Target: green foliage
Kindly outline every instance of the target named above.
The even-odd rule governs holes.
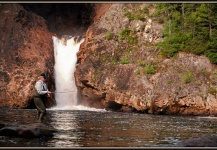
[[[121,64],[129,64],[130,60],[129,62],[128,56],[124,56],[120,61]]]
[[[134,10],[131,12],[130,12],[125,9],[123,10],[125,11],[124,16],[128,17],[130,21],[134,20],[138,20],[145,21],[144,14],[149,14],[149,12],[148,8],[143,8],[142,10],[138,4],[138,7]]]
[[[179,33],[175,33],[177,34],[174,34],[165,38],[164,41],[158,43],[157,46],[161,49],[161,53],[162,55],[167,57],[171,57],[175,56],[178,52],[178,51],[186,49],[185,48],[185,43],[189,40],[190,36],[187,34],[183,36],[183,35]]]
[[[217,90],[215,89],[217,88],[211,87],[208,89],[208,93],[213,94],[213,95],[216,94]]]
[[[150,15],[149,14],[149,9],[147,7],[143,7],[145,8],[139,10],[140,12],[141,13]]]
[[[213,51],[215,52],[209,51],[208,50],[205,54],[209,59],[211,62],[211,63],[216,64],[217,64],[217,52]]]
[[[217,3],[197,3],[199,4],[193,3],[163,3],[159,4],[156,4],[157,8],[153,16],[157,16],[162,23],[164,23],[164,27],[165,27],[163,31],[164,41],[158,44],[163,56],[171,57],[175,56],[176,53],[180,51],[191,52],[198,55],[205,55],[209,58],[212,63],[217,64],[217,38],[216,40],[217,34]]]
[[[98,74],[99,76],[102,71],[98,68],[96,68],[94,72],[94,76],[93,79],[95,83],[97,79]]]
[[[129,44],[137,44],[138,42],[137,37],[135,36],[128,36],[127,41]]]
[[[155,69],[153,65],[148,65],[144,67],[144,73],[147,74],[155,74],[156,73]]]
[[[200,85],[202,84],[201,81],[195,81],[195,84]]]
[[[111,31],[107,31],[106,35],[106,39],[109,40],[111,40],[113,37],[113,35]]]
[[[116,57],[113,56],[112,58],[112,62],[113,64],[117,64],[118,61]]]
[[[125,40],[128,42],[126,43],[133,44],[137,44],[138,42],[137,37],[133,35],[134,33],[134,32],[127,28],[125,28],[121,30],[120,35],[118,39],[120,41]]]
[[[161,50],[161,54],[164,56],[169,58],[172,57],[176,55],[178,51],[177,49],[172,47],[169,45],[165,45],[165,47]]]
[[[217,72],[214,72],[213,75],[214,78],[217,79]]]
[[[167,80],[168,85],[169,84],[172,84],[174,82],[171,80]]]
[[[140,75],[140,70],[138,69],[136,69],[136,75]]]
[[[130,29],[126,28],[125,28],[123,29],[122,29],[120,33],[120,37],[123,38],[128,37],[130,33]]]
[[[137,62],[141,67],[145,67],[145,65],[144,61],[138,60]]]
[[[121,59],[120,63],[123,64],[129,64],[129,60],[125,58],[124,58],[122,59]]]
[[[207,45],[207,49],[208,49],[205,53],[205,54],[213,64],[217,64],[217,39],[212,39],[214,40],[210,40]]]
[[[127,28],[125,28],[121,30],[119,38],[121,39],[119,40],[121,40],[128,37],[129,35],[131,30]]]
[[[127,12],[123,15],[129,18],[129,20],[133,20],[132,14],[129,12]]]
[[[108,60],[107,54],[106,56],[105,54],[101,56],[101,58],[103,62],[107,62]]]
[[[191,52],[195,54],[200,55],[204,54],[207,49],[206,43],[207,42],[203,41],[203,39],[198,36],[199,37],[195,37],[194,39],[188,41],[185,46],[185,51]]]
[[[192,72],[188,71],[182,75],[182,81],[186,84],[191,82],[194,76]]]

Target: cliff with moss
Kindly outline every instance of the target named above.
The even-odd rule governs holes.
[[[80,65],[77,66],[76,74],[80,98],[80,102],[85,105],[103,108],[110,110],[162,114],[206,115],[215,115],[217,106],[216,91],[216,66],[212,64],[206,56],[183,52],[178,52],[175,57],[168,58],[163,56],[156,44],[164,40],[162,34],[163,25],[156,18],[151,17],[156,10],[155,5],[145,4],[113,4],[107,12],[88,29],[86,36],[87,38],[84,46],[84,50],[80,52],[84,58]]]

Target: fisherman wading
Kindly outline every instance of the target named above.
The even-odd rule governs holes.
[[[46,74],[44,73],[42,73],[38,78],[39,80],[37,81],[35,85],[34,96],[34,102],[37,109],[37,114],[38,114],[37,116],[38,122],[42,122],[43,119],[46,114],[46,109],[44,103],[44,99],[45,101],[46,97],[50,97],[50,94],[53,92],[48,91],[48,90],[47,86],[45,82],[47,78]]]

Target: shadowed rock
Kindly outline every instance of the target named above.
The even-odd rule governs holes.
[[[28,123],[19,122],[15,122],[17,123],[0,123],[0,136],[13,136],[17,137],[32,138],[48,137],[52,137],[54,132],[57,132],[57,130],[52,127],[49,127],[44,124],[40,123],[26,124]]]
[[[106,110],[119,111],[120,111],[120,110],[122,106],[122,105],[117,103],[113,101],[110,101],[106,103],[105,108]]]
[[[181,142],[178,146],[183,147],[217,147],[217,136],[210,135],[206,135],[206,136],[197,137],[193,137],[188,139]]]

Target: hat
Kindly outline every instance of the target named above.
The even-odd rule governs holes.
[[[39,76],[43,76],[46,80],[47,79],[47,75],[44,73],[43,73]]]

